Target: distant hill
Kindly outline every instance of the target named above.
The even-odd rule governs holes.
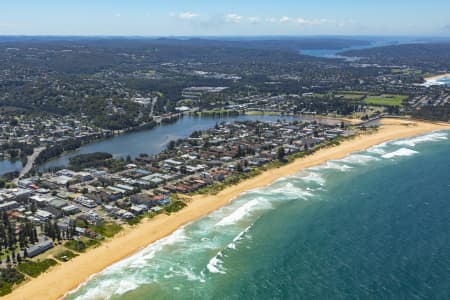
[[[169,45],[192,46],[223,47],[246,48],[269,49],[276,49],[305,50],[314,49],[337,50],[357,46],[365,46],[371,43],[365,40],[346,38],[298,37],[272,37],[248,38],[164,38],[126,37],[100,37],[54,36],[0,36],[0,43],[12,43],[17,45],[17,43],[46,44],[50,43],[59,44],[86,43],[97,46],[118,47],[130,47],[134,48],[152,45]]]

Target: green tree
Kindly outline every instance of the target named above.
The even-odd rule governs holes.
[[[278,160],[283,161],[286,154],[285,151],[284,147],[279,147],[277,153]]]

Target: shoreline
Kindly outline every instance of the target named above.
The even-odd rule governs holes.
[[[376,133],[358,136],[353,139],[347,140],[336,146],[322,149],[309,156],[297,159],[291,163],[275,169],[271,169],[257,176],[244,181],[236,185],[228,187],[215,195],[198,195],[192,197],[187,207],[176,213],[169,215],[159,215],[151,219],[145,219],[139,224],[134,227],[128,227],[113,238],[67,262],[57,265],[42,275],[23,284],[2,299],[58,299],[81,286],[90,278],[111,265],[132,255],[153,243],[171,234],[179,228],[197,220],[226,205],[243,193],[250,190],[267,186],[271,184],[279,178],[293,175],[304,169],[325,163],[327,161],[343,158],[354,152],[362,151],[373,146],[389,141],[406,138],[441,130],[450,130],[450,123],[431,123],[413,120],[393,119],[382,119],[382,126]]]
[[[429,87],[429,86],[438,85],[445,85],[445,83],[442,83],[438,81],[442,79],[449,78],[450,80],[450,73],[446,73],[444,74],[434,75],[429,77],[425,77],[424,79],[425,81],[422,85]]]
[[[447,78],[450,77],[450,73],[444,73],[446,74],[434,75],[429,77],[423,78],[427,81],[432,80],[438,80],[443,78]]]

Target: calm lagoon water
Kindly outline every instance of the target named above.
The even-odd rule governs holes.
[[[23,166],[22,167],[22,162],[19,160],[15,161],[5,160],[0,160],[0,176],[6,173],[17,171],[21,171]]]
[[[238,116],[219,118],[203,118],[187,116],[174,123],[164,125],[148,130],[130,133],[123,135],[117,136],[81,147],[79,150],[71,152],[56,159],[49,161],[41,166],[42,170],[52,167],[64,166],[68,165],[70,158],[77,155],[95,152],[107,152],[112,154],[116,157],[125,157],[129,155],[136,158],[140,153],[156,154],[162,151],[170,141],[187,137],[193,132],[197,130],[204,130],[214,127],[217,122],[228,122],[241,120],[255,120],[266,121],[289,120],[300,119],[288,116],[258,115],[243,115]]]

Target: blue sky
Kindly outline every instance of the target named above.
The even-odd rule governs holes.
[[[403,0],[282,0],[275,1],[261,0],[200,0],[194,1],[180,0],[0,0],[0,35],[22,34],[27,35],[130,35],[153,36],[192,35],[335,35],[415,35],[450,36],[450,0],[409,1]]]

